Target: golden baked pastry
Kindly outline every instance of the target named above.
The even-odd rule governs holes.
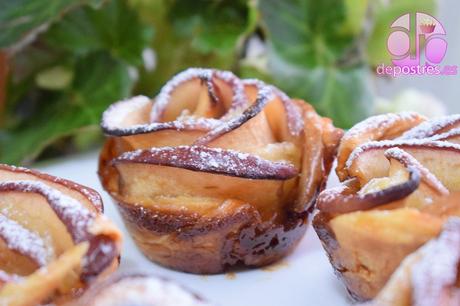
[[[126,226],[140,249],[149,259],[174,269],[195,273],[218,273],[233,265],[258,266],[269,264],[286,255],[298,242],[306,230],[308,215],[329,171],[342,131],[333,127],[329,119],[320,117],[308,103],[289,98],[277,88],[255,80],[240,80],[230,72],[207,69],[189,69],[177,75],[164,86],[155,100],[140,96],[113,104],[103,115],[102,128],[109,137],[100,155],[99,173],[103,186],[117,202]]]
[[[323,191],[318,198],[317,205],[319,212],[314,219],[313,224],[336,272],[344,282],[352,297],[358,300],[367,300],[373,298],[381,289],[404,258],[429,240],[438,235],[447,217],[460,215],[460,206],[457,201],[460,188],[460,178],[456,170],[460,165],[460,153],[459,136],[460,116],[456,115],[430,120],[413,113],[383,115],[369,118],[351,129],[344,135],[339,148],[337,172],[342,182],[340,186]]]
[[[66,305],[67,306],[124,306],[131,305],[154,306],[211,306],[211,304],[180,286],[168,280],[143,274],[128,274],[126,275],[114,275],[100,283],[94,285],[80,298]]]
[[[460,305],[460,275],[459,271],[460,265],[460,219],[456,217],[452,217],[445,223],[440,236],[432,240],[416,251],[405,258],[398,268],[393,274],[388,282],[375,299],[367,303],[361,305],[363,306],[456,306]]]
[[[17,306],[37,305],[43,303],[61,303],[71,298],[85,287],[88,283],[117,268],[120,249],[120,233],[102,214],[103,208],[101,198],[96,191],[69,181],[27,169],[0,164],[0,305]]]

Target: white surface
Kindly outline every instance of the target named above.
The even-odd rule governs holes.
[[[97,165],[97,152],[94,152],[46,164],[39,165],[38,169],[53,175],[69,179],[97,190],[103,197],[106,215],[117,224],[124,234],[124,241],[122,253],[120,270],[124,272],[129,271],[150,273],[166,277],[179,283],[191,289],[208,300],[220,306],[298,306],[302,305],[323,306],[342,306],[350,304],[345,291],[333,273],[332,269],[316,235],[313,229],[309,228],[305,237],[295,251],[280,263],[268,268],[251,270],[222,275],[202,276],[183,273],[170,270],[155,264],[146,259],[138,250],[125,228],[116,208],[107,193],[102,189],[96,173]]]

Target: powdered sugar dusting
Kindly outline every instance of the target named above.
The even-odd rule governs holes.
[[[445,130],[447,128],[453,128],[460,124],[460,115],[452,115],[433,119],[426,121],[406,132],[399,139],[415,139],[413,138],[419,139],[429,137],[434,135],[440,132]]]
[[[435,135],[434,135],[428,138],[429,140],[436,141],[438,140],[443,141],[441,140],[448,141],[452,139],[452,138],[459,137],[460,135],[460,128],[455,128],[443,133]]]
[[[123,153],[120,157],[116,158],[114,162],[137,162],[176,167],[182,168],[190,170],[229,175],[239,177],[258,179],[288,179],[297,175],[297,171],[292,164],[285,162],[272,162],[251,154],[230,150],[197,146],[179,146],[177,147],[168,147],[154,148],[147,150],[140,150]]]
[[[0,191],[15,191],[37,193],[45,197],[53,210],[65,225],[75,242],[80,242],[85,240],[89,237],[88,229],[94,218],[94,214],[87,209],[80,203],[76,200],[49,186],[39,181],[9,181],[0,183]]]
[[[447,294],[446,290],[458,290],[455,285],[457,279],[458,267],[460,260],[460,218],[454,217],[447,221],[441,234],[438,238],[429,242],[418,251],[422,259],[415,264],[411,270],[412,274],[411,276],[413,292],[412,300],[414,305],[421,306],[426,306],[439,305],[443,301]]]
[[[169,305],[186,306],[209,306],[211,305],[199,299],[194,295],[174,283],[153,277],[146,277],[139,276],[135,277],[127,277],[101,290],[96,297],[94,303],[100,306],[142,305],[151,306],[165,306]]]
[[[124,136],[148,133],[166,129],[207,131],[215,135],[221,135],[243,124],[250,117],[261,111],[266,102],[275,94],[280,98],[286,111],[288,128],[292,135],[298,136],[303,129],[304,124],[301,110],[286,94],[277,88],[255,79],[241,80],[231,72],[211,69],[190,68],[173,77],[161,90],[151,108],[150,123],[125,125],[129,115],[138,112],[149,105],[151,101],[148,97],[138,96],[115,103],[106,110],[102,117],[101,127],[107,135]],[[182,84],[197,78],[205,81],[212,99],[215,103],[219,103],[213,78],[222,80],[231,86],[233,93],[231,105],[225,114],[219,119],[209,118],[199,118],[192,116],[180,116],[173,121],[167,122],[160,122],[161,117],[170,102],[172,92]],[[264,99],[264,103],[255,106],[257,102],[251,105],[245,91],[245,85],[255,85],[259,91],[258,100]]]
[[[110,130],[119,128],[123,126],[123,122],[130,113],[143,108],[152,102],[148,97],[144,96],[136,96],[131,98],[120,101],[113,104],[103,113],[101,125],[103,129]]]
[[[263,88],[267,88],[273,92],[273,93],[279,97],[282,102],[286,112],[289,131],[290,131],[293,136],[298,136],[303,129],[304,123],[302,116],[301,111],[298,106],[294,104],[290,98],[283,91],[276,87],[272,85],[268,85],[262,81],[255,79],[245,79],[242,84],[256,86],[260,90]]]
[[[421,147],[444,148],[448,148],[460,151],[460,145],[443,141],[433,141],[429,139],[410,139],[406,140],[388,140],[374,141],[368,142],[354,149],[350,155],[346,163],[346,167],[350,167],[355,159],[364,152],[373,149],[380,149],[396,147]]]
[[[223,122],[223,123],[195,141],[194,145],[205,145],[222,135],[231,131],[239,127],[260,113],[270,99],[271,100],[273,96],[273,92],[270,87],[264,87],[259,90],[257,100],[249,107],[239,116],[235,117],[227,122]]]
[[[392,126],[397,122],[402,121],[412,121],[421,117],[418,114],[413,112],[402,112],[397,114],[393,113],[384,114],[370,117],[352,127],[349,131],[345,133],[344,138],[350,138],[355,137],[374,130],[384,130]]]
[[[74,182],[70,181],[33,170],[27,168],[15,166],[10,165],[0,164],[0,170],[6,170],[12,172],[17,172],[21,173],[28,174],[34,177],[52,182],[69,188],[76,192],[80,193],[90,201],[99,211],[103,211],[103,205],[102,200],[99,194],[94,190],[78,184]]]
[[[45,243],[39,235],[25,228],[15,221],[9,219],[1,213],[0,216],[0,236],[5,242],[8,248],[28,257],[38,264],[41,267],[46,264],[51,252],[50,248],[47,248]]]
[[[396,147],[386,150],[384,155],[388,158],[393,158],[397,160],[407,167],[411,166],[415,168],[420,172],[422,180],[428,185],[432,188],[437,191],[442,195],[448,195],[449,193],[448,189],[439,181],[435,175],[434,175],[426,168],[416,159],[414,157],[403,150]]]
[[[232,106],[236,107],[247,104],[247,98],[244,92],[244,88],[241,82],[233,73],[226,71],[225,72],[213,69],[193,68],[188,69],[179,73],[164,85],[157,97],[151,111],[151,122],[155,122],[159,121],[164,111],[169,103],[172,92],[180,85],[188,81],[198,78],[208,80],[214,77],[220,78],[232,85],[233,95],[232,102]]]

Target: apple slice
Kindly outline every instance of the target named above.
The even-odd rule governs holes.
[[[256,79],[247,79],[242,81],[245,86],[246,93],[250,101],[256,100],[257,92],[264,87],[268,87],[273,93],[273,98],[268,102],[264,108],[265,115],[274,134],[276,141],[280,142],[287,141],[293,141],[294,138],[298,138],[304,127],[303,106],[309,105],[303,101],[296,101],[291,99],[283,92],[274,86],[272,85],[268,85],[261,81]],[[310,106],[309,113],[315,112],[311,106]]]
[[[94,277],[117,263],[116,259],[119,253],[120,245],[120,233],[101,214],[103,209],[100,196],[93,190],[72,182],[35,171],[23,168],[5,165],[0,165],[0,234],[1,240],[0,247],[2,255],[0,261],[0,267],[6,274],[13,275],[27,276],[38,268],[47,265],[55,260],[75,245],[82,242],[87,242],[89,246],[82,268],[81,274],[70,276],[65,284],[58,284],[63,287],[71,284],[81,286],[81,281]],[[35,265],[27,264],[27,258],[35,263]],[[7,256],[16,251],[16,256]]]
[[[439,134],[437,134],[429,138],[429,140],[436,141],[447,141],[453,143],[460,144],[460,128],[454,128],[446,132]]]
[[[87,210],[103,213],[103,207],[102,200],[98,192],[93,189],[76,183],[71,181],[56,177],[37,171],[31,170],[26,168],[0,164],[0,182],[11,181],[36,181],[44,183],[52,188],[64,193],[78,201],[84,205]]]
[[[244,131],[244,129],[238,129],[241,126],[258,115],[260,114],[263,115],[262,111],[266,104],[274,97],[273,92],[268,86],[259,89],[257,95],[255,102],[240,114],[232,118],[228,121],[223,123],[219,126],[198,139],[193,145],[200,146],[207,145],[222,136],[237,129],[239,133],[239,131]],[[271,133],[268,124],[267,127],[261,132],[257,135],[264,134],[268,131],[270,136]],[[224,143],[227,142],[223,140],[220,142]]]
[[[274,162],[262,159],[256,156],[239,152],[205,147],[193,147],[182,146],[171,148],[156,148],[148,150],[126,153],[115,159],[114,164],[120,175],[120,181],[119,192],[127,202],[137,201],[159,203],[156,197],[180,197],[186,195],[193,197],[213,197],[219,199],[237,199],[254,205],[267,214],[277,211],[291,198],[297,171],[292,165],[284,162]]]
[[[399,170],[393,170],[390,177],[381,178],[370,180],[362,189],[358,191],[358,187],[355,180],[348,181],[344,186],[334,189],[326,190],[319,196],[317,204],[318,209],[323,212],[337,213],[341,214],[355,211],[371,209],[383,205],[402,199],[408,196],[416,190],[420,183],[420,171],[414,167],[400,167],[399,161],[391,160],[391,168],[396,168]]]
[[[443,117],[431,119],[422,123],[406,132],[400,137],[398,139],[402,140],[407,139],[421,139],[430,137],[435,135],[440,134],[447,132],[452,129],[460,127],[460,115],[452,115]]]
[[[220,125],[221,121],[211,118],[197,118],[190,116],[182,116],[173,121],[167,122],[156,122],[150,123],[148,115],[152,106],[152,101],[148,98],[143,96],[139,96],[130,99],[115,103],[104,112],[101,126],[105,134],[112,136],[124,136],[120,139],[127,144],[131,150],[149,148],[153,146],[171,146],[185,144],[191,144],[198,138],[203,135],[208,131]]]
[[[318,209],[325,212],[342,213],[346,213],[359,210],[366,210],[402,199],[412,194],[418,189],[421,181],[432,191],[424,191],[422,198],[418,195],[414,198],[418,201],[424,201],[432,198],[428,198],[428,193],[434,192],[436,197],[443,196],[448,196],[449,192],[439,180],[414,158],[406,152],[398,148],[393,148],[385,151],[384,155],[390,162],[388,177],[377,177],[370,180],[360,190],[359,183],[354,179],[348,181],[341,187],[324,191],[318,200]],[[405,206],[416,206],[421,207],[420,202],[417,206],[413,203],[414,199],[408,199],[409,203],[404,203]]]
[[[233,73],[226,71],[222,71],[211,69],[190,68],[178,74],[165,84],[162,88],[150,113],[150,122],[162,122],[173,121],[182,114],[185,110],[202,115],[207,114],[214,118],[219,118],[228,110],[248,106],[247,100],[242,83]]]
[[[416,159],[412,156],[403,150],[398,148],[391,148],[384,152],[385,156],[389,159],[394,159],[398,161],[400,166],[401,165],[407,168],[411,167],[416,169],[420,172],[421,181],[425,184],[440,196],[445,196],[449,195],[449,190],[435,176]],[[390,167],[390,174],[391,175],[395,167]]]
[[[355,149],[347,162],[348,170],[351,176],[357,177],[363,186],[371,179],[375,177],[382,177],[387,175],[389,167],[389,163],[384,154],[387,149],[396,147],[402,149],[411,155],[416,159],[426,168],[447,188],[451,191],[458,191],[460,184],[460,178],[453,169],[457,169],[460,165],[460,145],[442,141],[420,140],[396,140],[392,141],[369,142]]]
[[[375,141],[385,139],[392,139],[398,137],[404,132],[418,125],[422,122],[426,120],[426,118],[416,113],[400,113],[398,114],[387,114],[370,117],[352,127],[343,137],[338,151],[337,166],[336,171],[338,176],[341,181],[345,180],[348,176],[346,165],[346,162],[354,149],[359,146],[370,141]]]

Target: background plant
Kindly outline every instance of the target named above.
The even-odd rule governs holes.
[[[336,125],[346,128],[370,114],[374,98],[372,87],[372,68],[382,62],[389,62],[385,44],[390,22],[403,13],[418,11],[430,12],[434,11],[434,0],[291,0],[287,1],[269,0],[250,1],[236,0],[178,0],[174,1],[122,0],[0,0],[0,162],[23,163],[64,153],[84,150],[99,142],[102,137],[98,125],[102,111],[114,101],[136,94],[155,96],[162,84],[180,70],[193,66],[212,67],[231,70],[243,77],[257,77],[275,84],[292,96],[301,98],[313,104],[322,114],[333,118]]]

